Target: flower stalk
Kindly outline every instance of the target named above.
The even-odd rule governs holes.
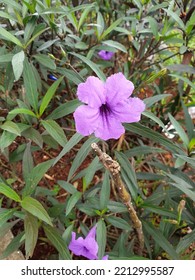
[[[96,143],[92,143],[91,146],[92,148],[96,153],[105,168],[109,170],[112,176],[115,185],[121,200],[127,208],[134,227],[137,233],[137,235],[139,243],[139,252],[138,250],[139,255],[141,255],[143,251],[144,247],[144,236],[142,228],[142,224],[138,217],[136,212],[132,204],[131,200],[131,196],[128,191],[127,191],[123,182],[120,175],[120,166],[118,162],[114,160],[108,155],[101,150]]]

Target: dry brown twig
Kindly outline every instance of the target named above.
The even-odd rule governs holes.
[[[143,251],[144,247],[144,237],[142,228],[142,224],[138,217],[136,212],[132,204],[130,195],[127,191],[123,182],[120,175],[120,166],[117,161],[114,160],[108,155],[101,150],[96,143],[92,143],[91,146],[98,156],[100,160],[103,164],[105,168],[109,170],[112,176],[115,185],[118,191],[120,198],[127,208],[134,227],[137,233],[139,244],[139,252],[137,252],[141,255]]]

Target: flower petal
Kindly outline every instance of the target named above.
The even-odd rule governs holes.
[[[134,89],[134,86],[132,82],[126,79],[124,75],[122,73],[112,74],[109,78],[108,77],[105,84],[106,94],[106,102],[111,106],[116,104],[128,98],[132,93]]]
[[[110,256],[106,255],[104,256],[103,256],[102,260],[108,260],[108,257]]]
[[[96,225],[92,227],[88,233],[86,237],[86,239],[90,237],[90,238],[94,238],[95,240],[96,234]]]
[[[93,76],[89,76],[91,77],[88,77],[85,83],[80,83],[78,86],[77,94],[80,101],[81,101],[87,104],[91,107],[96,108],[100,107],[101,105],[105,103],[105,99],[106,99],[105,95],[104,84],[99,78]]]
[[[122,122],[129,122],[129,123],[133,122],[137,122],[139,121],[141,117],[141,113],[145,110],[145,105],[143,101],[141,99],[137,98],[130,98],[126,100],[117,104],[113,107],[112,108],[112,112],[116,118]]]
[[[83,246],[85,247],[85,251],[83,255],[84,256],[88,258],[89,259],[97,259],[98,247],[98,245],[95,239],[91,237],[87,238],[87,236],[84,241]]]
[[[101,58],[105,60],[109,60],[113,57],[114,53],[114,52],[102,50],[98,52],[98,54]]]
[[[118,139],[125,131],[125,130],[121,123],[110,113],[111,114],[106,114],[100,115],[101,121],[99,124],[99,125],[95,131],[95,136],[99,138],[105,140],[112,139]]]
[[[76,238],[76,233],[74,232],[72,232],[72,238],[70,243],[68,247],[70,251],[71,250],[75,255],[82,255],[83,249],[84,247],[83,242],[84,244],[84,239],[81,237],[79,237],[76,241],[75,236]]]
[[[75,111],[73,115],[75,120],[76,131],[82,135],[85,136],[92,134],[96,129],[98,126],[100,119],[100,114],[98,109],[96,108],[92,108],[87,105],[80,105]]]

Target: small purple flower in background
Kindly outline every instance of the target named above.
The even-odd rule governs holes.
[[[95,239],[96,235],[96,226],[94,226],[89,232],[85,238],[79,237],[80,238],[76,239],[76,233],[74,232],[72,232],[72,238],[68,248],[76,255],[79,256],[83,256],[91,260],[97,260],[98,258],[97,253],[98,255],[98,245]],[[106,256],[103,257],[102,260],[107,260],[108,258],[107,254]]]
[[[114,52],[102,50],[98,52],[98,54],[100,57],[101,58],[104,60],[109,60],[113,57],[114,53]]]
[[[132,93],[134,89],[133,83],[125,78],[125,77],[121,72],[108,77],[105,83],[98,78],[93,76],[88,77],[85,83],[80,83],[77,91],[78,99],[88,105],[80,105],[74,112],[74,116],[77,132],[85,136],[89,135],[93,133],[100,139],[107,140],[112,138],[117,139],[126,131],[121,123],[125,122],[130,123],[139,121],[141,117],[141,113],[145,110],[145,105],[143,101],[136,97],[133,98],[129,97]]]

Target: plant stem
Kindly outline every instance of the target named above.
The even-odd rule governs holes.
[[[144,237],[142,228],[142,224],[138,217],[136,212],[132,204],[130,195],[127,191],[123,182],[120,175],[120,166],[117,161],[114,160],[108,155],[101,150],[96,143],[92,143],[91,146],[98,156],[100,160],[103,164],[105,168],[109,170],[112,176],[115,185],[121,199],[124,204],[127,208],[134,227],[137,233],[137,235],[139,243],[139,250],[138,254],[141,255],[143,251],[144,247]]]

